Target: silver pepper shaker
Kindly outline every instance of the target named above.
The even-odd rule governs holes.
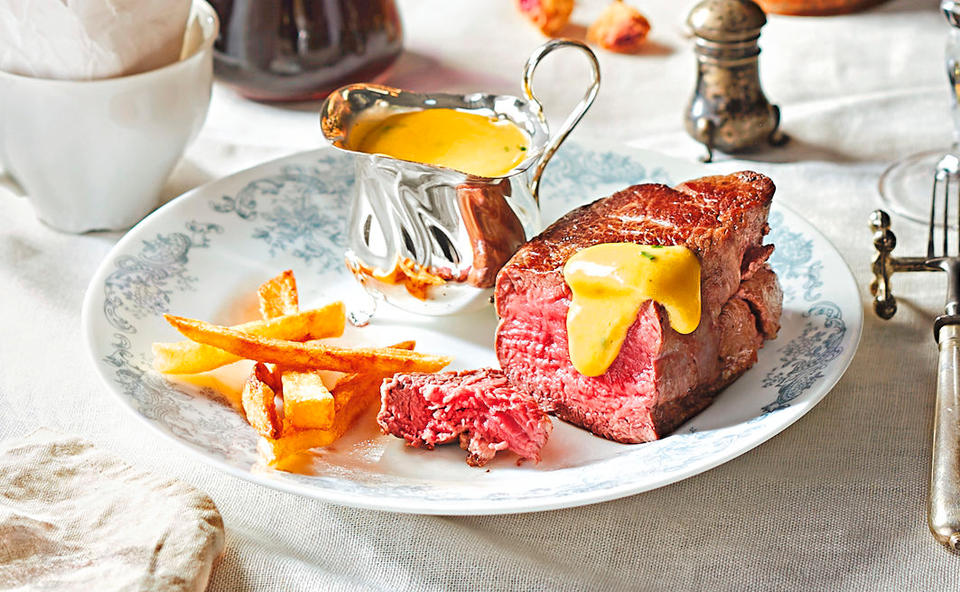
[[[714,148],[726,152],[735,152],[766,141],[775,146],[782,145],[788,137],[779,131],[780,115],[779,108],[768,101],[761,88],[758,67],[760,29],[766,24],[766,15],[758,5],[750,0],[703,0],[694,7],[688,17],[687,22],[696,38],[695,49],[698,67],[696,88],[685,117],[686,130],[694,139],[706,146],[707,153],[703,161],[711,162]]]

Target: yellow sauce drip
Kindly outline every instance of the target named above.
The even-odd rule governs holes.
[[[701,309],[700,288],[700,265],[695,253],[683,246],[652,246],[629,243],[606,243],[583,249],[568,259],[563,269],[563,275],[572,292],[572,299],[567,316],[568,346],[571,360],[575,368],[584,376],[599,376],[605,373],[619,353],[628,330],[635,321],[643,302],[652,299],[665,307],[672,328],[681,334],[689,334],[699,326]]]
[[[529,145],[528,138],[520,128],[510,121],[449,109],[436,108],[392,115],[372,125],[369,130],[357,129],[357,142],[351,142],[350,149],[373,154],[381,154],[400,159],[451,168],[469,174],[487,178],[504,176],[525,159]]]

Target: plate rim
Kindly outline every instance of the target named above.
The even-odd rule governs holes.
[[[823,379],[820,392],[805,399],[802,406],[795,405],[777,412],[786,414],[780,423],[738,443],[734,452],[718,455],[689,469],[673,472],[643,483],[627,482],[601,489],[591,489],[562,496],[518,500],[504,499],[464,502],[431,500],[428,508],[401,497],[369,497],[278,478],[270,474],[241,469],[209,454],[195,445],[180,438],[139,412],[128,397],[119,392],[104,370],[103,363],[97,356],[93,323],[94,311],[99,311],[93,297],[110,272],[116,254],[141,237],[137,231],[199,193],[208,193],[212,187],[228,184],[252,173],[330,153],[329,146],[280,157],[210,181],[187,191],[159,207],[127,231],[110,249],[101,261],[89,282],[83,298],[80,321],[85,349],[103,386],[126,410],[158,435],[176,444],[204,462],[234,477],[279,491],[348,507],[408,514],[431,515],[501,515],[545,511],[596,504],[650,491],[707,472],[760,446],[800,420],[827,396],[845,374],[856,355],[862,338],[864,317],[862,298],[852,268],[838,248],[815,226],[790,206],[775,201],[776,208],[784,210],[805,224],[810,233],[829,247],[846,270],[845,291],[857,295],[856,315],[846,320],[851,330],[849,355],[841,355],[831,374]],[[659,159],[673,161],[679,166],[693,169],[697,164],[671,156],[621,143],[601,150],[654,156]],[[578,141],[578,145],[591,149],[598,149],[595,143]]]

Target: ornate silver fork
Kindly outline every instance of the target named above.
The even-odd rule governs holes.
[[[947,44],[946,59],[947,73],[955,99],[952,103],[955,141],[952,150],[941,158],[935,168],[930,207],[926,257],[892,257],[897,238],[890,229],[890,217],[882,210],[874,210],[870,220],[876,252],[873,262],[874,280],[871,285],[875,313],[883,319],[891,319],[897,311],[897,304],[891,290],[891,276],[897,271],[944,271],[947,276],[947,294],[944,312],[934,320],[934,337],[939,349],[937,388],[933,431],[932,454],[928,507],[928,525],[935,538],[949,549],[960,552],[960,380],[957,375],[960,370],[960,198],[960,74],[960,0],[941,0],[940,8],[951,26]],[[951,256],[950,217],[953,211],[957,217],[957,231]],[[938,217],[943,234],[938,240]]]
[[[931,531],[936,539],[953,550],[960,551],[960,383],[957,378],[960,364],[960,275],[960,215],[958,215],[957,235],[950,255],[949,227],[950,201],[958,192],[949,190],[951,181],[957,182],[960,162],[956,156],[948,154],[939,163],[932,197],[927,250],[927,266],[941,269],[947,273],[947,294],[944,314],[937,317],[934,324],[934,335],[939,347],[937,390],[933,432],[931,477],[928,504],[928,523]],[[944,185],[942,204],[942,248],[938,254],[935,248],[937,194],[940,184]]]
[[[873,261],[874,281],[871,285],[875,311],[881,318],[890,319],[896,312],[896,301],[890,289],[890,278],[896,271],[945,271],[947,276],[947,293],[945,309],[934,321],[934,336],[939,348],[937,389],[934,419],[931,470],[928,505],[928,525],[936,540],[955,551],[960,551],[960,378],[960,255],[960,158],[948,153],[940,160],[935,173],[931,200],[926,257],[892,257],[897,238],[890,229],[890,217],[882,210],[874,211],[871,218],[876,254]],[[953,211],[958,218],[955,240],[950,241],[950,218]]]

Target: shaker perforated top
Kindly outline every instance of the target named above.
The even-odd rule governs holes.
[[[767,23],[765,12],[754,2],[750,0],[703,0],[692,9],[687,20],[688,25],[696,36],[713,41],[722,42],[733,42],[750,40],[759,37],[761,28]]]

